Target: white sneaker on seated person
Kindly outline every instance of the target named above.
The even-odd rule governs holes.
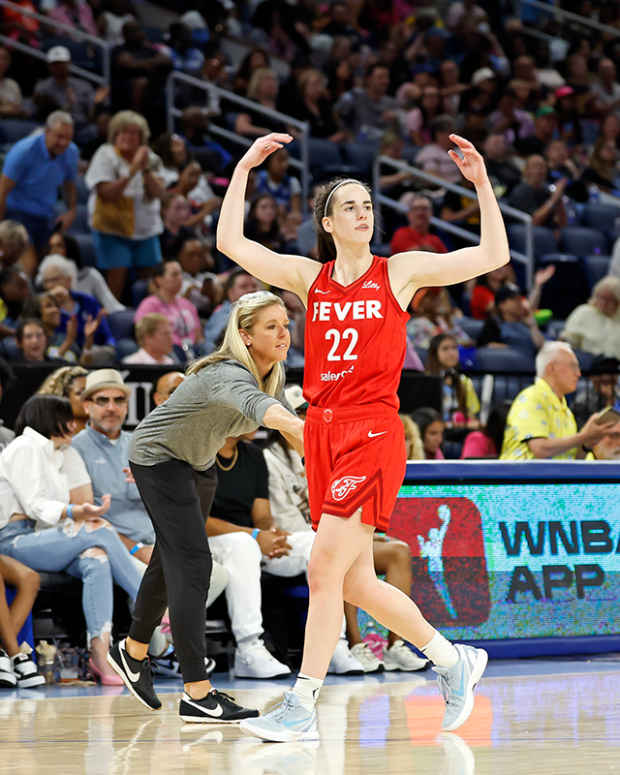
[[[352,653],[345,638],[340,638],[337,644],[328,668],[328,673],[343,675],[362,675],[365,671],[363,666],[357,658]]]
[[[390,647],[385,649],[383,657],[384,666],[386,671],[414,671],[426,669],[431,663],[427,659],[418,657],[401,639],[397,639]]]
[[[261,638],[255,638],[239,643],[235,651],[234,666],[234,675],[239,678],[277,678],[290,675],[291,671],[288,666],[278,661],[267,649]]]

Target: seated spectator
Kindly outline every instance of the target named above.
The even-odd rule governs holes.
[[[503,402],[502,404],[493,406],[490,411],[485,425],[478,430],[471,431],[465,438],[460,459],[494,459],[498,458],[501,450],[505,431],[510,402]]]
[[[27,364],[55,363],[59,365],[64,362],[60,359],[46,355],[47,345],[47,339],[43,325],[39,319],[33,318],[24,318],[19,321],[15,334],[17,346],[19,353],[17,362]]]
[[[226,326],[228,321],[232,304],[244,294],[256,292],[261,287],[259,281],[245,270],[240,267],[236,267],[229,274],[224,284],[223,291],[223,300],[208,319],[205,326],[205,351],[210,354],[215,348],[215,342],[220,337]]]
[[[279,81],[276,71],[266,67],[255,70],[250,79],[246,95],[248,99],[254,102],[259,106],[273,110],[277,110],[277,99],[279,87]],[[258,111],[246,109],[236,115],[234,128],[235,132],[253,140],[272,131],[279,132],[286,131],[286,126],[279,120],[270,117]]]
[[[225,174],[232,161],[232,155],[209,134],[209,117],[203,109],[198,107],[191,107],[184,110],[181,117],[182,136],[190,152],[196,155],[207,168],[219,175]]]
[[[176,259],[183,243],[196,237],[196,231],[188,225],[192,216],[190,204],[182,194],[174,194],[164,201],[163,208],[163,222],[164,228],[159,237],[161,249],[164,260]]]
[[[399,413],[405,435],[406,452],[407,460],[420,460],[424,459],[424,451],[419,429],[408,414]]]
[[[183,271],[183,284],[181,290],[181,294],[195,305],[201,318],[207,318],[215,307],[219,299],[220,290],[216,275],[206,270],[214,268],[214,261],[206,245],[194,238],[185,240],[180,247],[177,257]]]
[[[126,364],[171,365],[177,362],[170,355],[173,348],[173,334],[170,322],[167,318],[160,314],[147,314],[139,320],[135,327],[136,331],[136,340],[140,349],[124,358],[122,362]]]
[[[497,109],[490,114],[488,121],[492,136],[501,136],[507,149],[515,144],[533,136],[535,132],[535,125],[529,112],[518,107],[517,96],[513,88],[508,87],[504,89],[499,99]]]
[[[455,61],[451,59],[445,59],[440,65],[439,73],[440,75],[440,89],[442,113],[455,116],[459,113],[459,109],[462,94],[467,90],[467,86],[460,81],[459,67]]]
[[[507,198],[508,204],[531,215],[533,226],[545,226],[549,228],[561,228],[565,226],[567,221],[565,209],[562,199],[568,182],[566,178],[559,179],[556,183],[551,186],[547,183],[547,165],[543,157],[539,155],[528,156],[524,169],[522,182],[515,187]]]
[[[574,416],[567,404],[565,396],[575,391],[581,373],[577,359],[570,346],[562,342],[547,342],[536,357],[536,383],[518,393],[509,412],[500,458],[504,460],[561,459],[582,459],[590,451],[590,447],[601,440],[611,427],[598,424],[598,415],[592,415],[578,433]]]
[[[24,404],[15,423],[16,439],[0,453],[0,485],[4,493],[0,503],[0,551],[36,570],[63,571],[83,580],[84,592],[82,600],[87,632],[87,647],[90,653],[89,666],[103,684],[122,685],[121,681],[107,664],[113,609],[113,580],[121,585],[133,601],[136,596],[141,578],[119,538],[102,516],[110,506],[110,495],[104,495],[100,506],[95,506],[87,473],[78,453],[71,448],[72,412],[68,400],[59,397],[34,395]]]
[[[518,154],[523,157],[529,157],[533,155],[540,155],[544,154],[546,148],[553,138],[557,123],[557,118],[554,109],[546,104],[537,109],[535,115],[533,132],[520,137],[516,136],[512,142]]]
[[[301,185],[297,179],[289,174],[289,155],[284,147],[269,156],[266,163],[266,168],[259,170],[256,179],[256,190],[258,194],[268,194],[275,200],[281,217],[292,211],[301,218]]]
[[[418,291],[411,304],[413,315],[407,324],[407,336],[417,348],[428,349],[431,339],[438,334],[442,333],[451,334],[458,344],[467,345],[472,344],[470,338],[457,323],[461,313],[452,303],[450,296],[446,288],[426,288]]]
[[[16,81],[5,76],[11,65],[11,55],[9,49],[4,46],[0,46],[0,118],[21,117],[26,115],[26,111],[23,102],[22,93],[20,87]]]
[[[409,140],[415,146],[423,148],[431,143],[431,122],[440,115],[443,115],[440,89],[434,85],[424,87],[419,101],[419,105],[406,112],[403,118]]]
[[[107,362],[115,358],[115,341],[102,308],[98,301],[92,296],[71,290],[77,277],[76,267],[71,261],[61,256],[50,256],[42,268],[40,280],[45,290],[49,292],[60,307],[61,317],[60,324],[57,330],[60,334],[66,332],[69,322],[73,317],[77,322],[77,329],[75,335],[75,342],[81,353],[87,352],[90,364]]]
[[[438,376],[442,378],[443,386],[443,421],[448,426],[466,426],[472,428],[476,428],[480,425],[477,416],[480,410],[480,404],[473,384],[470,378],[458,372],[459,358],[459,351],[456,339],[449,334],[438,334],[431,339],[428,350],[426,373],[432,376]]]
[[[107,88],[95,90],[88,81],[70,75],[71,53],[65,46],[54,46],[47,52],[46,59],[50,76],[36,84],[33,96],[33,100],[41,116],[46,116],[53,110],[65,111],[73,118],[78,145],[94,136],[90,126],[93,119],[96,105],[101,103],[107,95]]]
[[[445,427],[440,414],[437,410],[429,407],[421,407],[413,412],[411,416],[413,421],[418,427],[422,442],[425,460],[443,460],[444,456],[441,447]]]
[[[111,50],[111,102],[114,110],[132,110],[145,116],[154,127],[161,127],[164,122],[162,114],[165,81],[173,67],[171,58],[148,41],[143,27],[136,20],[129,20],[122,25],[123,43]]]
[[[308,122],[311,137],[329,140],[336,143],[344,141],[347,135],[336,115],[327,87],[327,80],[321,71],[313,68],[307,68],[302,71],[298,78],[299,100],[291,106],[288,112],[297,119]]]
[[[573,403],[573,410],[578,427],[582,427],[591,415],[608,407],[613,407],[619,398],[618,391],[618,374],[620,363],[617,358],[608,358],[604,356],[599,356],[593,360],[589,370],[589,378],[586,383],[578,388]]]
[[[343,125],[351,131],[357,141],[379,142],[383,134],[387,129],[396,127],[398,115],[398,104],[395,98],[387,94],[389,83],[389,68],[383,64],[379,62],[367,66],[363,88],[354,88],[342,95],[336,104],[335,109]]]
[[[147,146],[150,133],[145,118],[131,111],[123,111],[113,116],[109,125],[108,142],[98,149],[92,159],[84,180],[90,190],[89,205],[89,217],[97,259],[97,266],[105,271],[107,282],[114,296],[120,300],[124,289],[127,270],[132,266],[142,273],[160,263],[162,259],[158,236],[163,229],[160,214],[160,199],[164,192],[163,180],[158,175],[162,162]]]
[[[88,372],[82,366],[62,366],[47,376],[37,391],[37,395],[53,395],[68,399],[72,410],[74,432],[77,433],[85,427],[88,417],[82,398]]]
[[[15,376],[9,364],[2,358],[0,358],[0,404],[3,397],[14,382]],[[12,441],[15,435],[13,431],[4,425],[4,420],[0,417],[0,451]]]
[[[492,133],[486,139],[483,147],[487,172],[494,185],[497,196],[503,196],[512,190],[521,180],[521,173],[519,169],[510,159],[509,147],[505,140],[504,135],[497,133]],[[501,187],[501,190],[497,190],[497,186]]]
[[[414,194],[407,195],[409,207],[407,215],[409,225],[398,228],[392,238],[390,245],[390,253],[394,254],[411,250],[428,250],[439,253],[447,253],[447,248],[441,239],[429,231],[432,212],[431,200],[425,196]]]
[[[0,554],[0,687],[12,689],[17,688],[22,689],[33,688],[45,684],[45,677],[39,673],[35,664],[28,653],[19,646],[17,638],[29,615],[38,594],[40,582],[39,574],[20,562],[8,556]],[[5,584],[9,584],[14,588],[16,593],[11,604],[7,604]]]
[[[123,37],[122,30],[125,23],[136,20],[136,14],[131,0],[107,0],[104,6],[99,8],[99,12],[96,17],[97,35],[104,38],[107,42],[115,46],[123,44]]]
[[[181,22],[174,22],[169,25],[168,43],[166,51],[172,61],[173,68],[193,76],[199,77],[205,61],[205,57],[200,48],[195,45],[190,27]]]
[[[567,143],[562,140],[553,140],[547,148],[545,156],[548,167],[548,182],[554,184],[565,177],[569,182],[565,190],[568,197],[576,201],[585,202],[588,198],[588,191],[584,183],[581,179],[582,171],[571,157]]]
[[[77,325],[77,319],[70,319],[69,323],[64,331],[59,330],[61,318],[60,306],[50,293],[44,293],[28,301],[26,308],[26,316],[39,319],[43,326],[47,342],[46,356],[56,359],[60,359],[68,363],[77,363],[80,359],[82,354],[76,343]],[[87,361],[86,354],[83,359]]]
[[[51,236],[47,244],[46,255],[57,255],[64,256],[75,264],[77,271],[77,275],[73,289],[77,291],[94,297],[109,314],[126,308],[113,295],[101,273],[93,266],[84,266],[78,242],[74,237],[56,231]],[[44,258],[39,268],[39,275],[46,259]]]
[[[494,311],[495,295],[499,289],[511,281],[510,272],[510,265],[507,264],[478,278],[473,288],[470,299],[470,311],[473,318],[480,320],[484,320]]]
[[[56,224],[63,230],[68,229],[75,218],[77,199],[75,181],[77,177],[79,152],[77,147],[72,141],[74,128],[72,116],[62,111],[54,111],[47,118],[44,132],[28,135],[13,145],[5,157],[0,184],[0,219],[8,218],[24,225],[36,250],[41,252]],[[63,192],[67,205],[67,211],[58,216],[56,210],[59,187]]]
[[[278,218],[278,208],[275,200],[271,194],[258,194],[253,200],[250,207],[245,228],[245,232],[248,239],[256,241],[274,251],[282,251],[285,246],[285,241],[280,229]]]
[[[616,187],[615,183],[618,176],[618,163],[620,156],[616,144],[609,140],[599,138],[596,142],[585,169],[582,176],[583,182],[594,186],[604,192],[608,193],[613,192]]]
[[[178,261],[167,261],[156,268],[153,280],[156,289],[154,294],[148,296],[140,302],[135,314],[134,320],[136,324],[147,314],[157,313],[166,317],[172,326],[173,336],[173,344],[179,347],[187,359],[191,359],[203,351],[204,336],[196,308],[192,303],[180,294],[183,281],[181,266]]]
[[[510,347],[520,352],[525,356],[532,359],[544,343],[544,338],[538,327],[530,306],[529,302],[522,297],[520,290],[517,286],[510,284],[502,287],[495,293],[495,312],[487,317],[476,343],[478,347]]]
[[[18,269],[23,271],[30,277],[34,274],[38,261],[36,254],[29,241],[28,233],[21,223],[8,219],[0,221],[0,269],[12,266],[16,264]]]
[[[287,368],[303,368],[305,360],[304,353],[305,342],[304,342],[306,310],[302,302],[296,294],[287,290],[281,290],[279,294],[285,305],[289,319],[289,328],[291,339],[291,344],[288,351],[286,362]]]
[[[588,302],[579,306],[571,312],[560,337],[576,348],[597,355],[602,355],[613,358],[620,358],[620,279],[608,275],[596,283],[592,290],[592,294]]]
[[[18,319],[23,313],[27,301],[30,295],[30,288],[24,275],[14,265],[0,270],[0,336],[12,336]]]
[[[157,381],[153,393],[153,400],[156,406],[163,404],[170,396],[174,391],[184,380],[184,374],[177,371],[172,371],[162,375]]]
[[[48,13],[50,19],[71,27],[94,36],[98,35],[91,7],[85,0],[56,0],[55,5]]]
[[[620,83],[618,83],[616,66],[612,58],[604,57],[599,60],[598,67],[598,82],[592,85],[590,91],[594,99],[594,109],[603,116],[609,112],[613,112],[620,113]]]
[[[203,228],[211,224],[209,216],[221,205],[221,199],[215,195],[204,174],[201,165],[196,161],[190,161],[183,169],[176,183],[168,189],[168,193],[181,195],[187,198],[191,208],[190,214],[185,225]]]
[[[460,226],[476,234],[480,234],[480,210],[476,194],[470,197],[451,191],[447,191],[442,201],[440,216],[441,219]],[[455,243],[466,247],[471,246],[472,242],[465,240],[460,240],[453,236],[452,238]],[[473,184],[469,181],[465,181],[462,186],[469,189],[474,190]]]
[[[425,172],[432,174],[450,183],[461,184],[462,180],[461,174],[446,152],[454,146],[449,136],[455,129],[455,119],[451,116],[443,114],[432,120],[430,127],[432,142],[424,146],[415,159],[415,165]]]
[[[270,508],[267,464],[262,451],[253,445],[243,442],[242,438],[228,438],[224,447],[217,453],[218,481],[212,512],[207,521],[209,544],[213,557],[228,570],[230,578],[226,595],[232,630],[237,642],[234,670],[236,677],[270,678],[289,674],[290,670],[267,652],[263,639],[260,575],[261,567],[274,576],[293,577],[306,572],[315,536],[314,532],[305,528],[292,530],[278,528]],[[345,673],[352,669],[360,671],[360,666],[349,659],[348,648],[345,642],[341,673]]]
[[[257,70],[270,68],[270,57],[266,49],[257,46],[250,49],[240,62],[236,72],[233,77],[233,90],[240,95],[246,95],[252,76]]]

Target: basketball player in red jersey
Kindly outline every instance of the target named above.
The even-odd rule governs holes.
[[[443,730],[454,730],[466,720],[473,707],[473,690],[488,663],[484,650],[449,642],[425,620],[415,603],[396,588],[377,579],[373,566],[372,538],[375,527],[385,531],[405,472],[406,454],[396,392],[405,353],[407,308],[417,288],[459,283],[493,270],[509,262],[509,249],[503,220],[481,156],[467,139],[450,135],[460,153],[450,149],[449,156],[476,189],[481,215],[481,244],[444,254],[409,251],[385,259],[372,255],[369,247],[373,231],[373,209],[369,190],[357,180],[347,179],[328,183],[315,199],[315,217],[322,263],[303,257],[278,254],[243,236],[244,198],[249,172],[294,138],[286,134],[273,133],[256,140],[237,165],[224,198],[217,230],[217,248],[265,283],[295,292],[306,305],[304,393],[309,402],[304,441],[312,518],[317,534],[308,570],[310,596],[302,666],[294,688],[285,694],[283,702],[267,715],[242,722],[242,728],[266,740],[287,741],[317,738],[315,704],[340,632],[344,600],[363,609],[388,628],[419,648],[433,663],[446,704]],[[246,346],[252,348],[252,336],[241,331]]]

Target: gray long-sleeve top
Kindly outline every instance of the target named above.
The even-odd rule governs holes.
[[[197,470],[205,470],[214,464],[216,453],[224,444],[227,437],[241,435],[253,431],[262,424],[265,413],[270,406],[281,402],[289,411],[282,393],[276,399],[259,390],[256,380],[246,367],[234,360],[226,360],[205,367],[185,379],[165,402],[143,419],[134,432],[129,452],[130,461],[139,465],[150,466],[173,459],[185,461]]]

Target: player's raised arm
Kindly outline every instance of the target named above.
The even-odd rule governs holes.
[[[279,254],[244,236],[244,205],[248,176],[252,169],[259,166],[273,153],[292,140],[292,136],[282,133],[272,133],[256,140],[237,164],[235,168],[222,204],[217,230],[217,248],[235,262],[265,283],[289,290],[297,294],[305,304],[308,289],[316,277],[321,267],[319,263],[309,258]]]
[[[510,258],[508,240],[502,215],[486,171],[483,159],[471,142],[453,133],[450,138],[462,152],[462,157],[454,150],[447,151],[465,178],[474,183],[479,204],[481,224],[479,244],[443,254],[434,254],[430,261],[427,253],[420,251],[409,251],[397,254],[390,259],[389,269],[392,288],[402,306],[406,307],[417,289],[422,287],[447,285],[462,282],[491,271],[507,263]]]

